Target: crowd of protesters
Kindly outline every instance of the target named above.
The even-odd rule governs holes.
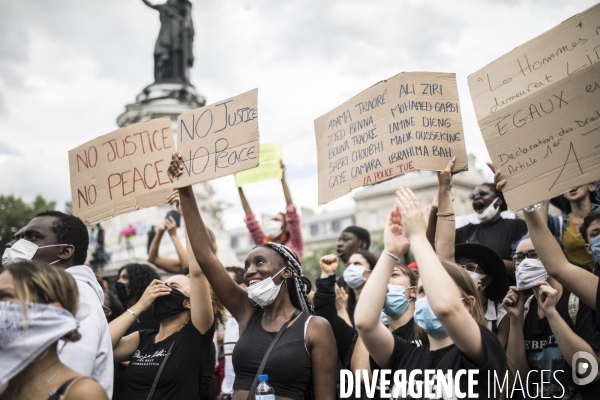
[[[132,263],[123,266],[113,287],[85,265],[89,240],[87,228],[79,218],[56,211],[41,213],[18,230],[4,252],[0,279],[0,400],[57,399],[254,399],[259,374],[266,374],[278,400],[322,399],[331,400],[342,397],[345,371],[358,379],[351,399],[384,398],[383,391],[393,392],[392,398],[444,398],[429,395],[402,397],[394,382],[371,393],[368,389],[378,370],[405,371],[422,384],[425,370],[441,370],[455,377],[454,391],[470,394],[465,398],[537,398],[600,399],[599,368],[581,368],[577,357],[584,352],[586,366],[600,362],[600,320],[595,316],[600,303],[600,206],[595,183],[578,187],[515,219],[502,219],[501,212],[507,209],[500,172],[490,164],[495,180],[475,187],[470,197],[478,221],[456,229],[452,195],[454,158],[438,175],[438,194],[430,210],[424,210],[410,188],[399,187],[385,223],[382,254],[371,253],[371,232],[358,226],[347,226],[340,235],[336,254],[324,255],[319,262],[321,275],[313,283],[303,274],[302,257],[305,252],[300,221],[284,174],[281,180],[287,207],[262,227],[256,219],[241,187],[239,191],[247,227],[256,245],[246,256],[243,268],[223,265],[217,256],[216,237],[205,224],[191,187],[178,188],[165,201],[176,206],[158,226],[148,246],[148,264]],[[166,231],[174,244],[178,258],[160,257],[158,248]],[[183,172],[182,158],[174,155],[168,172],[172,180]],[[469,389],[467,377],[456,373],[463,370],[478,370],[475,386]],[[548,215],[549,203],[560,205],[562,216]],[[185,226],[185,244],[176,235],[181,225]],[[490,392],[495,377],[506,385]],[[416,269],[402,263],[413,257]]]

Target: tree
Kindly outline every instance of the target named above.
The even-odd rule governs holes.
[[[0,249],[3,251],[7,243],[13,239],[13,235],[22,227],[26,225],[35,215],[43,211],[51,210],[55,209],[56,202],[52,201],[48,201],[39,194],[31,204],[24,202],[21,198],[17,198],[12,195],[6,196],[0,194]]]

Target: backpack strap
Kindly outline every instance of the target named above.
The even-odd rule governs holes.
[[[533,299],[534,299],[534,295],[532,295],[525,301],[524,306],[524,310],[523,321],[525,321],[525,319],[529,311],[530,305]]]
[[[575,294],[571,293],[570,294],[568,302],[568,313],[574,325],[576,324],[576,320],[579,308],[579,299]]]
[[[147,398],[147,400],[150,400],[152,397],[158,382],[161,374],[168,359],[171,354],[171,351],[175,343],[175,339],[171,344],[166,355],[165,356],[162,363],[161,364],[158,371],[153,383],[151,389]]]

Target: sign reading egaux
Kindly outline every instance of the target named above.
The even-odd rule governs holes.
[[[600,76],[600,3],[566,21],[499,58],[470,76],[468,82],[480,128],[494,165],[502,171],[502,176],[507,182],[503,192],[509,208],[514,211],[561,194],[571,189],[595,181],[600,177]]]
[[[319,206],[340,197],[357,187],[376,184],[418,169],[433,170],[443,170],[453,156],[457,157],[455,171],[467,170],[468,164],[455,74],[427,72],[406,72],[376,84],[316,120],[315,129],[318,156]]]
[[[178,121],[177,151],[174,141],[169,116],[128,126],[97,138],[70,151],[69,156],[73,213],[89,225],[97,223],[115,216],[148,207],[164,204],[172,189],[206,181],[255,167],[259,164],[257,89],[180,115]],[[172,156],[176,151],[182,154],[185,167],[184,174],[172,184],[169,179],[167,172]]]

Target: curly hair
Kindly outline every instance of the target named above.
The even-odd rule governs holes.
[[[36,217],[52,217],[56,219],[51,228],[56,237],[58,243],[73,245],[75,250],[74,249],[73,259],[74,265],[83,265],[86,261],[89,242],[89,235],[86,227],[82,220],[77,217],[63,213],[59,211],[44,211],[36,215]]]
[[[160,279],[160,278],[153,268],[146,264],[136,263],[130,263],[120,268],[117,275],[120,276],[121,272],[125,269],[127,273],[132,297],[133,295],[137,302],[141,297],[147,288],[154,279]]]
[[[230,267],[225,267],[226,271],[230,273],[233,273],[235,277],[234,280],[238,285],[242,284],[245,272],[244,268],[233,266],[228,266]]]
[[[79,292],[74,278],[68,273],[64,269],[39,262],[29,261],[21,261],[7,265],[3,270],[10,273],[14,282],[15,290],[18,298],[22,303],[31,302],[46,304],[57,302],[74,316],[76,316],[79,306]],[[82,337],[76,328],[62,337],[63,340],[73,342],[78,340]]]

